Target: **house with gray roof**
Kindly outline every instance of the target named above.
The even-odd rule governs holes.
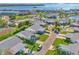
[[[24,51],[25,48],[24,45],[22,44],[21,39],[15,36],[12,37],[10,37],[0,42],[0,49],[2,52],[0,52],[6,55],[6,54],[16,54],[17,52],[19,52],[19,51]],[[4,53],[3,53],[4,52]]]
[[[46,18],[44,21],[45,23],[52,24],[54,23],[54,19],[50,19]]]
[[[57,48],[60,49],[62,51],[64,51],[68,54],[73,55],[79,55],[79,44],[71,44],[67,45],[61,45]]]
[[[73,23],[69,26],[74,27],[79,27],[79,23],[77,22]]]
[[[27,31],[22,31],[16,34],[16,36],[23,38],[30,39],[33,34],[34,36],[34,33],[30,31],[26,30]]]
[[[27,30],[34,33],[40,32],[44,32],[44,28],[38,24],[37,25],[35,24],[31,26],[28,28],[24,30],[28,31]]]
[[[45,18],[54,18],[54,19],[58,18],[58,13],[47,13],[49,14],[45,14]]]
[[[79,32],[79,27],[71,27],[74,31],[75,32]]]
[[[69,26],[76,32],[79,32],[79,23],[77,22],[73,23]]]
[[[79,43],[79,33],[70,33],[65,35],[66,40],[69,40],[74,43]]]
[[[29,22],[33,23],[31,24],[35,24],[38,25],[36,24],[41,25],[45,25],[45,23],[41,20],[32,18],[28,20],[30,21]]]
[[[59,20],[59,24],[64,25],[70,22],[68,20],[67,18],[63,18]]]

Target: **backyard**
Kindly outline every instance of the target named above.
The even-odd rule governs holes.
[[[48,35],[44,34],[40,35],[39,36],[39,40],[43,42],[48,38]]]
[[[56,38],[53,44],[55,46],[59,46],[61,44],[68,45],[70,43],[67,43],[64,39]]]
[[[28,49],[33,51],[37,51],[37,50],[39,46],[39,44],[37,43],[33,43],[35,44],[30,45],[32,44],[27,44],[27,47]]]
[[[32,25],[29,23],[27,24],[23,24],[19,27],[11,27],[11,29],[9,28],[10,29],[6,29],[0,33],[0,41],[1,41],[13,35],[14,35],[19,32]]]

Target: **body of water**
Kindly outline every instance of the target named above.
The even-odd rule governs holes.
[[[0,6],[0,10],[11,10],[9,9],[14,10],[35,10],[33,9],[37,10],[35,9],[40,10],[56,10],[57,8],[57,10],[62,8],[63,9],[67,10],[72,9],[79,9],[79,4],[72,4],[64,3],[66,4],[60,3],[56,3],[52,4],[45,4],[42,6],[26,6],[28,5],[24,6],[23,5],[21,6],[16,6],[18,5],[14,6]],[[34,7],[35,7],[35,8],[34,9]]]

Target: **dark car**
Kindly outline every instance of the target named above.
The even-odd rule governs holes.
[[[42,48],[42,46],[40,45],[37,50],[38,51],[40,51]]]

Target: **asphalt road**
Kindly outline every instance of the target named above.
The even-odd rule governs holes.
[[[42,48],[40,51],[35,53],[34,55],[45,55],[48,50],[53,43],[56,37],[56,34],[52,32],[50,32],[48,39],[43,43]]]

